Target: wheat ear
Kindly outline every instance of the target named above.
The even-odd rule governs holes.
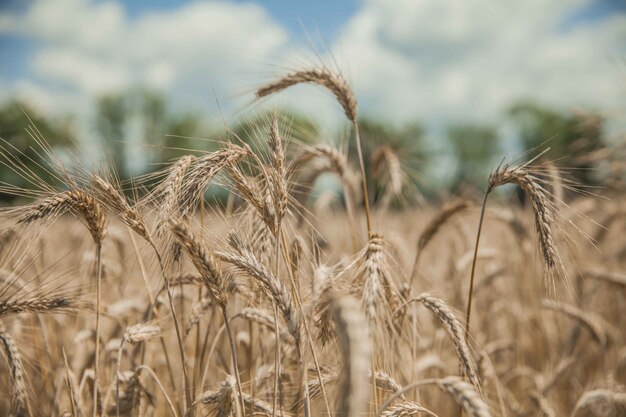
[[[0,323],[0,343],[10,369],[13,385],[11,389],[11,406],[10,417],[25,417],[30,415],[29,411],[24,369],[22,363],[21,357],[11,337],[6,331]]]
[[[334,73],[325,68],[320,69],[312,69],[293,72],[284,76],[273,82],[267,84],[256,90],[256,94],[257,98],[262,98],[277,93],[297,84],[306,83],[310,83],[319,85],[329,90],[336,98],[342,107],[346,116],[353,124],[355,140],[359,162],[363,195],[363,199],[366,215],[368,238],[371,233],[371,218],[369,206],[369,201],[363,157],[357,119],[357,102],[352,90],[347,82],[340,74]]]

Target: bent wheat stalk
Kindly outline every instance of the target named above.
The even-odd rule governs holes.
[[[256,94],[257,98],[263,98],[282,91],[292,86],[303,83],[310,83],[318,85],[328,89],[335,97],[342,107],[347,118],[353,125],[355,141],[359,162],[363,195],[363,200],[366,216],[368,239],[372,229],[364,161],[362,153],[361,144],[357,119],[357,102],[352,90],[347,82],[340,74],[334,73],[326,68],[316,69],[303,70],[290,73],[275,81],[267,84],[256,90]]]
[[[555,242],[555,234],[553,227],[556,219],[555,206],[548,196],[546,190],[541,186],[540,181],[534,174],[535,171],[531,165],[535,160],[544,154],[547,150],[521,166],[514,166],[506,164],[498,167],[490,176],[488,186],[483,200],[474,250],[467,304],[465,335],[466,341],[469,335],[469,330],[472,300],[478,251],[488,195],[497,187],[506,184],[514,184],[520,187],[531,201],[535,222],[535,226],[538,236],[538,242],[545,274],[551,286],[554,286],[554,280],[565,276],[563,263]]]

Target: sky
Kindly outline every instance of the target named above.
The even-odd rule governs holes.
[[[175,109],[200,111],[208,118],[234,118],[258,108],[250,105],[255,87],[288,71],[324,63],[340,70],[354,88],[361,113],[395,122],[420,121],[430,126],[454,122],[492,122],[500,119],[512,102],[528,98],[563,109],[588,108],[610,116],[626,112],[626,0],[418,0],[272,1],[74,0],[0,0],[0,101],[16,97],[53,116],[71,113],[87,119],[98,96],[140,85],[162,91]],[[268,101],[265,106],[290,106],[330,125],[343,122],[341,110],[329,95],[314,87],[298,87]]]

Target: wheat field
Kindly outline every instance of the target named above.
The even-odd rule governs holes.
[[[50,169],[62,186],[45,184],[4,145],[3,162],[34,185],[26,191],[4,183],[0,190],[21,198],[22,204],[4,208],[1,214],[0,329],[0,414],[10,416],[351,416],[626,416],[626,326],[623,197],[604,198],[598,193],[572,193],[573,184],[540,152],[524,162],[496,165],[484,184],[485,194],[450,196],[437,203],[396,209],[388,201],[402,192],[404,171],[392,149],[386,148],[377,154],[377,173],[367,173],[361,150],[356,99],[344,77],[321,67],[289,74],[256,90],[259,100],[300,83],[312,83],[334,94],[353,128],[357,159],[328,144],[291,144],[288,124],[277,116],[269,118],[262,133],[266,141],[254,150],[236,137],[225,137],[217,151],[180,157],[154,175],[128,183],[117,182],[113,166],[94,173],[56,158],[34,128],[33,142],[51,161]],[[337,177],[342,187],[341,200],[329,205],[310,191],[316,178],[327,172]],[[386,182],[384,203],[371,205],[366,178],[380,174]],[[226,207],[205,205],[205,189],[215,183],[230,191]],[[526,196],[522,207],[506,190],[514,186]]]

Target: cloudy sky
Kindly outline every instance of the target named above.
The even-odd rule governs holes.
[[[361,112],[397,121],[416,120],[431,122],[456,120],[471,121],[495,120],[514,100],[529,98],[565,108],[582,106],[609,113],[626,112],[626,0],[409,0],[225,1],[121,0],[113,1],[74,0],[2,1],[0,8],[0,101],[15,95],[52,114],[70,112],[85,115],[98,95],[140,84],[163,91],[178,109],[199,109],[209,116],[219,117],[219,109],[228,118],[237,116],[251,99],[254,86],[288,70],[319,62],[318,54],[326,63],[335,63],[354,86]],[[341,111],[329,96],[310,87],[299,87],[269,104],[290,105],[331,123],[341,117]]]

